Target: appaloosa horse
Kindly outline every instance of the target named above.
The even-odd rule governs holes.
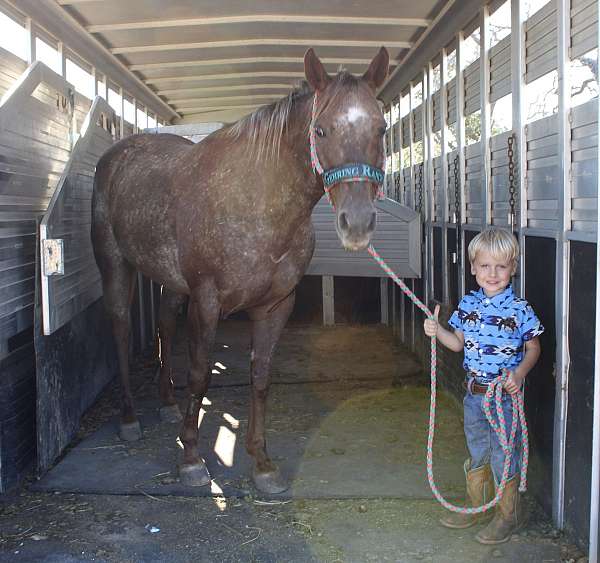
[[[177,135],[133,135],[115,144],[99,159],[95,179],[92,213],[92,239],[117,346],[123,393],[120,434],[125,439],[137,439],[141,434],[130,389],[128,360],[129,316],[136,270],[168,289],[164,308],[171,313],[182,295],[189,295],[188,322],[190,365],[188,380],[190,396],[180,436],[185,449],[179,475],[184,484],[199,486],[211,481],[206,466],[198,451],[198,414],[210,380],[209,356],[219,318],[244,309],[252,321],[251,402],[246,444],[248,453],[254,458],[253,480],[260,491],[281,492],[288,487],[275,464],[267,456],[264,422],[270,363],[275,346],[293,307],[295,288],[309,264],[315,244],[310,212],[326,190],[334,206],[337,232],[342,245],[349,250],[365,249],[377,223],[374,200],[383,180],[385,122],[374,93],[387,76],[389,56],[383,47],[360,78],[343,71],[331,78],[311,48],[304,57],[307,85],[275,103],[261,108],[234,125],[220,130],[195,145]],[[174,408],[172,382],[161,377],[161,400],[167,409]]]

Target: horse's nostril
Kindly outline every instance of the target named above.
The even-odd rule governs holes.
[[[345,212],[341,212],[339,218],[339,225],[340,229],[344,231],[348,230],[349,226],[349,224],[347,220],[347,216]]]
[[[371,219],[368,226],[368,230],[369,232],[373,232],[375,230],[376,224],[376,212],[373,212],[372,215]]]

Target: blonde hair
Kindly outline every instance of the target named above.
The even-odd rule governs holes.
[[[469,261],[473,264],[478,253],[482,251],[487,252],[496,258],[504,259],[516,266],[519,254],[519,246],[517,241],[513,234],[503,229],[495,227],[488,227],[474,237],[468,246]]]

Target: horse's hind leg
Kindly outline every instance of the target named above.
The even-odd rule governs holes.
[[[189,399],[181,434],[181,440],[184,446],[184,458],[180,468],[180,479],[183,484],[191,486],[201,486],[210,483],[210,477],[204,461],[200,456],[198,450],[198,418],[203,399],[210,382],[211,372],[209,368],[209,355],[213,344],[220,311],[216,287],[211,279],[207,279],[198,287],[191,292],[188,308],[188,334],[190,357],[190,367],[188,379]]]
[[[179,422],[183,419],[174,395],[171,364],[173,341],[176,331],[177,314],[180,306],[186,301],[187,296],[175,293],[163,287],[160,303],[159,320],[160,359],[159,392],[161,404],[160,413],[161,421],[169,423]]]
[[[277,467],[267,456],[265,430],[266,403],[270,381],[270,365],[273,353],[282,331],[292,311],[296,294],[293,292],[269,312],[266,318],[262,318],[264,311],[249,311],[250,316],[253,320],[251,374],[252,390],[250,414],[247,435],[247,451],[255,459],[255,467],[253,473],[253,478],[255,485],[260,491],[268,493],[280,493],[287,489],[288,485],[280,473]]]
[[[135,271],[123,258],[117,258],[107,263],[101,268],[105,303],[112,324],[121,376],[122,394],[122,409],[119,435],[123,440],[132,441],[141,439],[141,427],[136,415],[129,375],[129,353],[130,319],[129,315],[135,284]]]

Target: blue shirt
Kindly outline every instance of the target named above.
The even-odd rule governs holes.
[[[527,301],[515,296],[510,284],[504,291],[489,299],[481,289],[464,296],[458,307],[449,320],[448,324],[464,333],[464,358],[463,367],[474,376],[479,383],[488,383],[499,375],[502,368],[510,369],[516,367],[523,359],[523,343],[543,333],[544,328]]]

